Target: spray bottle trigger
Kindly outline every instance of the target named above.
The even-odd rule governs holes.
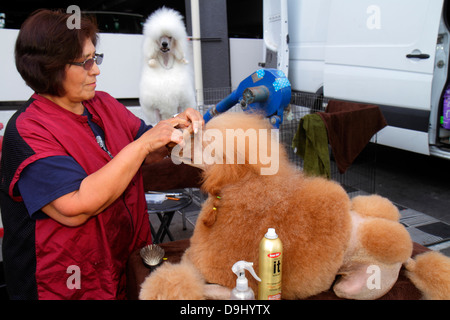
[[[244,261],[238,261],[233,265],[232,270],[238,277],[245,277],[245,273],[244,269],[250,272],[250,273],[257,281],[261,281],[261,280],[256,274],[253,268],[253,263]]]

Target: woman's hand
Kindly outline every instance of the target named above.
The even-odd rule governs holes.
[[[155,151],[171,143],[183,145],[184,141],[182,132],[179,128],[186,128],[190,126],[189,121],[183,118],[179,117],[176,117],[161,121],[156,125],[141,136],[138,140],[144,141],[144,143],[147,149],[147,154]]]
[[[163,127],[166,128],[166,125],[169,125],[168,129],[172,131],[171,127],[175,126],[175,130],[170,133],[171,141],[158,149],[153,149],[159,144],[155,144],[152,146],[152,150],[146,158],[145,163],[149,163],[156,162],[160,161],[169,155],[171,150],[176,144],[181,143],[182,146],[185,142],[180,140],[180,134],[183,135],[183,132],[180,130],[188,130],[189,134],[192,134],[192,132],[197,133],[199,129],[204,126],[204,122],[203,118],[200,113],[196,110],[190,108],[185,111],[177,115],[173,118],[168,120],[162,121],[156,126],[153,129],[157,128],[159,133],[159,129],[163,130]],[[186,134],[184,131],[184,136],[186,139]],[[162,143],[166,140],[163,138]],[[181,118],[181,122],[177,120]]]
[[[187,129],[192,133],[196,134],[200,128],[204,127],[204,120],[201,114],[196,110],[192,108],[188,108],[183,112],[177,115],[174,119],[179,118],[187,121],[188,125],[186,126],[181,125],[177,128],[183,129]]]
[[[164,146],[167,146],[172,149],[177,143],[184,147],[185,142],[183,138],[183,130],[187,130],[190,134],[199,132],[197,131],[204,126],[204,121],[202,115],[197,110],[190,108],[174,117],[166,120],[161,121],[154,127],[146,132],[149,137],[149,143],[148,145],[149,149],[148,153],[151,153],[159,149]]]

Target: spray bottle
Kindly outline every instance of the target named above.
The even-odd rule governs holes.
[[[253,268],[253,263],[248,262],[244,261],[238,261],[233,265],[232,270],[238,277],[236,281],[236,286],[231,292],[230,300],[254,300],[255,298],[254,293],[251,288],[248,287],[248,281],[245,275],[245,269],[249,271],[254,278],[258,281],[262,281],[256,274]]]
[[[267,232],[260,243],[259,250],[259,274],[262,279],[258,287],[258,300],[281,300],[282,276],[282,257],[283,247],[281,241],[276,233],[274,228],[269,228]]]

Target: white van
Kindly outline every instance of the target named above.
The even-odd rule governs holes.
[[[314,93],[335,99],[376,104],[380,107],[389,125],[377,135],[378,143],[406,150],[450,159],[450,131],[443,128],[440,123],[443,107],[443,96],[448,82],[449,46],[449,25],[450,9],[446,0],[283,0],[276,1],[264,0],[264,39],[268,60],[273,56],[277,56],[277,67],[285,71],[290,79],[293,91]]]

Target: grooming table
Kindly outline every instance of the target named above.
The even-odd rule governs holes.
[[[147,210],[148,214],[156,214],[160,222],[160,225],[157,231],[155,231],[153,226],[151,223],[151,230],[153,239],[153,243],[158,244],[162,243],[165,236],[167,235],[172,242],[174,239],[169,229],[172,220],[175,213],[176,212],[185,208],[191,204],[192,200],[191,196],[184,192],[184,189],[175,189],[162,192],[168,194],[172,193],[176,193],[183,194],[176,200],[172,200],[168,199],[160,204],[154,204],[147,202]]]
[[[139,250],[137,250],[129,258],[127,269],[127,297],[131,300],[137,300],[139,295],[141,284],[150,273],[150,269],[144,264],[139,254]],[[381,300],[417,300],[421,299],[421,293],[406,276],[404,267],[402,267],[397,281],[393,288],[385,295],[379,299]],[[189,246],[189,239],[160,244],[160,246],[165,250],[165,257],[169,262],[174,263],[180,262],[182,255]],[[306,300],[343,300],[336,296],[332,290],[328,290],[317,295],[309,298]],[[428,251],[430,250],[416,243],[414,243],[412,256]]]

